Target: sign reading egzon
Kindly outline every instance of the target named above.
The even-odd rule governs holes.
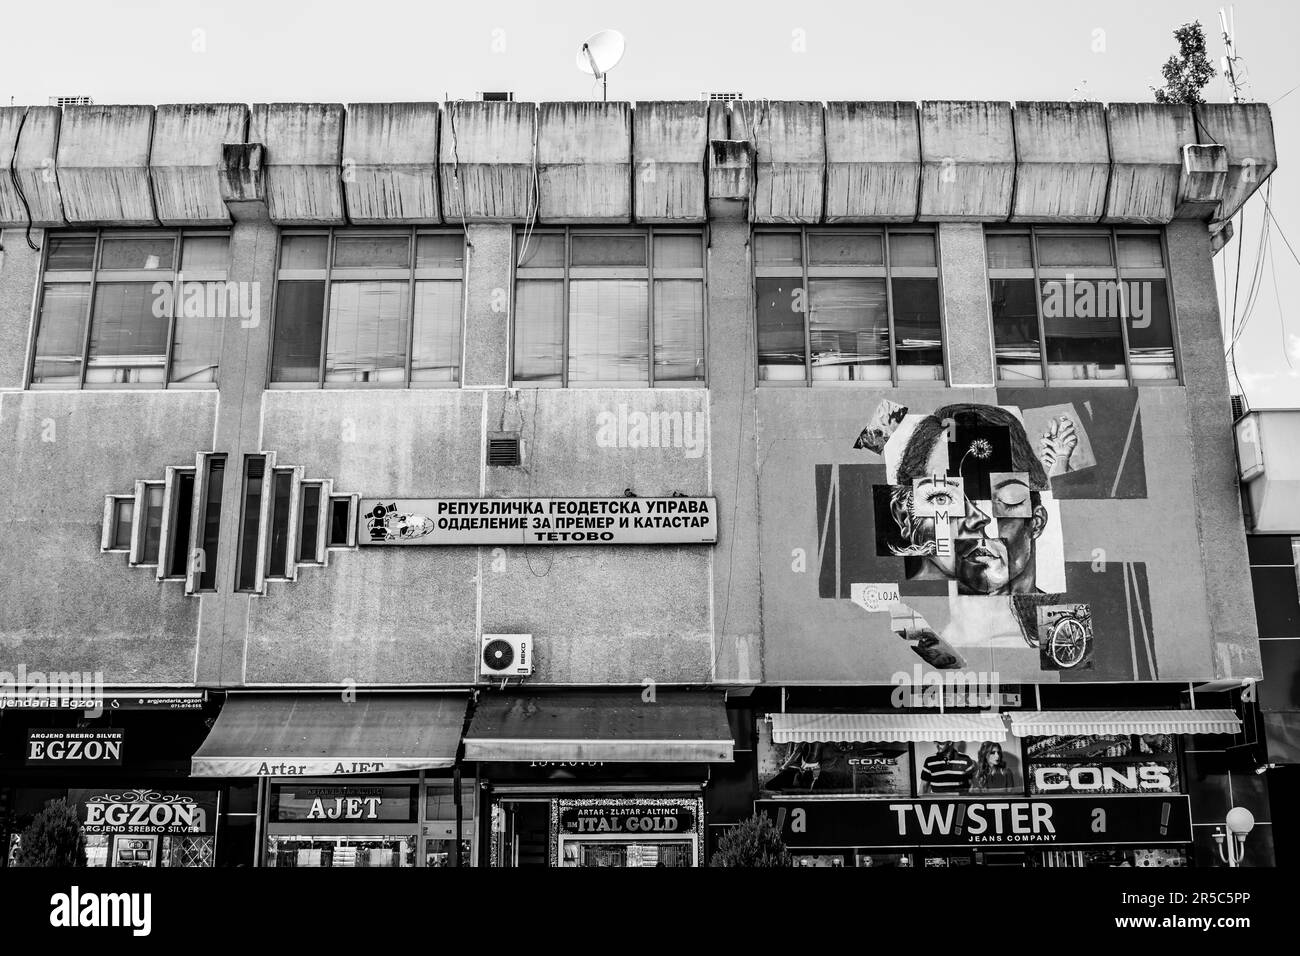
[[[57,763],[65,766],[78,765],[121,765],[124,733],[121,729],[31,729],[28,734],[26,757],[27,764]]]
[[[714,544],[717,540],[717,499],[696,497],[625,498],[408,499],[361,499],[357,542],[362,545],[492,546],[566,544]]]

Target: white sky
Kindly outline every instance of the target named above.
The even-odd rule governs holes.
[[[1071,99],[1078,92],[1101,102],[1149,100],[1164,59],[1176,50],[1171,30],[1185,21],[1199,18],[1208,31],[1212,58],[1222,55],[1217,5],[1203,0],[1094,0],[1088,3],[931,0],[919,4],[813,0],[777,4],[770,0],[615,2],[489,0],[466,4],[333,0],[299,3],[253,0],[146,2],[139,0],[65,0],[60,4],[8,3],[0,33],[0,103],[43,104],[53,95],[89,95],[98,103],[438,100],[473,96],[481,90],[512,90],[520,100],[579,99],[600,96],[590,77],[578,72],[573,61],[581,39],[602,28],[616,28],[627,36],[627,54],[609,80],[610,99],[694,99],[704,90],[741,91],[747,99]],[[1236,4],[1236,42],[1249,74],[1248,98],[1271,103],[1281,169],[1273,176],[1273,210],[1296,254],[1300,255],[1300,191],[1293,187],[1289,164],[1300,155],[1300,91],[1277,101],[1300,82],[1300,4],[1292,0],[1247,0]],[[1273,270],[1267,263],[1253,313],[1238,350],[1238,368],[1254,407],[1300,407],[1300,323],[1290,302],[1300,281],[1300,266],[1273,229]],[[1239,313],[1244,310],[1264,207],[1259,195],[1247,205]],[[1236,282],[1237,241],[1216,257],[1216,276],[1226,256],[1229,287]],[[1212,102],[1227,99],[1226,85],[1217,77],[1205,91]]]

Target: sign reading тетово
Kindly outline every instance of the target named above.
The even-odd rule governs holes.
[[[402,545],[449,546],[549,544],[712,544],[717,542],[717,512],[715,498],[691,497],[645,498],[627,497],[621,498],[407,499],[361,499],[359,510],[358,544],[365,545]]]

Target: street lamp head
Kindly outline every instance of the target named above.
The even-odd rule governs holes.
[[[1250,811],[1242,807],[1234,807],[1226,814],[1225,823],[1229,831],[1235,835],[1243,838],[1250,833],[1254,826],[1255,822],[1253,815]]]

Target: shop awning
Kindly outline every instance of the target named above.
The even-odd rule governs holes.
[[[465,760],[490,762],[553,761],[648,762],[732,762],[734,741],[728,724],[723,696],[714,692],[658,691],[653,700],[645,701],[639,691],[538,693],[526,695],[484,693],[479,699],[465,739]]]
[[[1241,721],[1233,711],[1225,709],[1211,710],[1087,711],[1023,711],[1010,713],[1012,735],[1017,737],[1057,735],[1110,734],[1237,734],[1241,732]]]
[[[359,692],[354,703],[347,703],[341,694],[231,694],[203,744],[191,760],[193,777],[322,776],[401,772],[452,767],[465,721],[467,698],[464,694],[369,693]]]
[[[771,715],[773,743],[834,742],[915,742],[949,740],[1006,741],[1006,725],[999,714],[971,713],[938,714],[934,713],[782,713]]]

